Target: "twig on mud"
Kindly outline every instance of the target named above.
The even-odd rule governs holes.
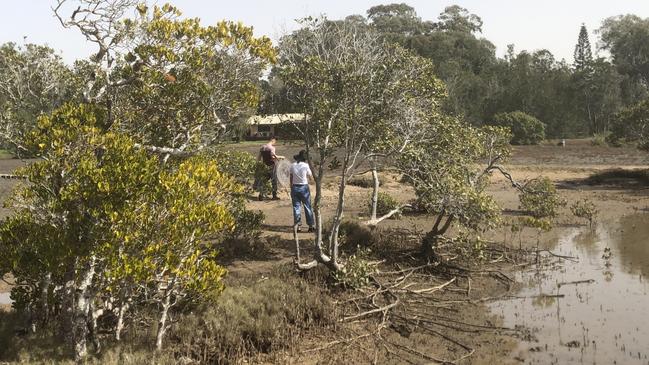
[[[454,277],[454,278],[442,284],[428,288],[413,290],[406,290],[409,292],[416,294],[425,294],[423,293],[429,294],[433,293],[442,289],[454,282],[456,281],[457,277]]]
[[[557,284],[557,287],[559,287],[567,285],[589,284],[596,282],[595,281],[594,279],[593,279],[589,279],[585,280],[582,280],[566,282],[561,282]]]
[[[562,255],[551,252],[553,251],[547,250],[535,250],[530,252],[538,254],[543,252],[547,252],[548,253],[552,256],[570,261],[575,263],[579,262],[577,257]]]
[[[439,315],[434,315],[434,318],[430,315],[418,312],[410,312],[411,315],[417,317],[417,319],[424,319],[428,318],[432,321],[441,321],[453,323],[459,325],[476,328],[477,329],[487,331],[504,331],[519,332],[519,330],[515,328],[506,327],[498,326],[490,326],[475,324],[464,322],[443,316]],[[438,324],[438,322],[434,322],[434,324]]]

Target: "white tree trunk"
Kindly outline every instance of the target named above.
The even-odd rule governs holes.
[[[371,201],[371,208],[370,221],[376,221],[377,217],[378,197],[379,190],[380,184],[378,173],[376,166],[373,163],[372,169],[373,187]]]
[[[118,317],[115,332],[115,337],[117,341],[121,341],[121,334],[124,328],[124,318],[126,313],[128,309],[128,303],[122,303],[120,307],[118,313]]]
[[[87,265],[82,271],[81,279],[76,288],[75,300],[73,305],[72,316],[72,331],[74,344],[75,362],[82,362],[88,354],[87,345],[88,328],[91,318],[89,318],[90,308],[90,304],[92,300],[91,287],[95,274],[95,268],[96,260],[93,255]]]
[[[160,351],[162,348],[163,340],[166,333],[167,327],[168,312],[171,306],[171,297],[173,293],[174,281],[173,279],[168,285],[164,292],[164,296],[161,309],[156,338],[156,350]]]

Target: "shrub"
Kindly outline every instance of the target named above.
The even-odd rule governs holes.
[[[200,363],[239,363],[242,358],[287,347],[303,331],[314,325],[327,326],[335,322],[332,303],[319,289],[297,278],[273,278],[253,284],[247,287],[229,287],[224,290],[216,305],[207,308],[195,314],[186,315],[178,320],[170,330],[169,338],[177,357],[188,358]]]
[[[589,227],[590,225],[592,229],[592,225],[598,213],[598,211],[594,203],[587,199],[583,199],[575,202],[570,206],[570,210],[575,217],[586,219],[589,223]]]
[[[373,247],[377,240],[377,237],[373,231],[369,229],[366,225],[362,225],[356,222],[350,221],[343,221],[339,228],[339,234],[343,242],[341,246],[345,252],[351,253],[356,251],[358,247]]]
[[[350,185],[359,187],[364,188],[372,188],[374,184],[374,182],[372,178],[367,176],[354,176],[347,181],[347,184]],[[385,179],[381,176],[379,176],[379,184],[382,185],[385,183]]]
[[[584,179],[584,183],[591,185],[596,185],[618,183],[625,180],[630,180],[636,184],[643,186],[649,185],[649,170],[645,169],[624,169],[618,168],[616,169],[609,169],[591,174],[588,178]]]
[[[558,214],[558,209],[565,205],[565,201],[558,195],[556,188],[549,178],[545,177],[532,179],[524,185],[524,190],[519,196],[520,204],[520,208],[527,212],[533,218],[540,220],[553,220]]]
[[[379,192],[377,202],[377,215],[380,216],[388,213],[392,210],[397,208],[400,205],[389,193]],[[368,207],[368,211],[371,213],[372,206],[371,201],[371,194],[370,197]],[[402,215],[400,213],[396,213],[390,218],[398,218]]]
[[[640,148],[645,149],[649,149],[649,135],[647,135],[647,129],[649,126],[649,98],[633,106],[622,109],[613,120],[610,135],[605,139],[608,143],[614,146],[619,146],[626,142],[637,143]]]
[[[497,114],[494,118],[494,125],[510,128],[512,135],[510,142],[515,145],[522,145],[537,144],[545,139],[545,124],[540,121],[536,118],[520,111],[515,111],[513,112]]]
[[[610,134],[611,133],[606,132],[606,133],[595,133],[591,139],[591,145],[596,146],[606,146],[607,144],[607,139]]]
[[[366,248],[362,248],[358,247],[354,255],[349,256],[345,263],[343,269],[334,272],[333,276],[337,283],[347,288],[359,289],[368,285],[369,283],[371,274],[375,272],[375,266],[371,264],[368,260],[371,250]]]
[[[241,184],[245,187],[248,188],[253,185],[258,163],[257,158],[250,153],[243,151],[224,150],[219,149],[207,152],[206,153],[207,157],[216,160],[222,172],[224,172],[233,177]]]

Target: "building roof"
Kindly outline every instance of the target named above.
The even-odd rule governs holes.
[[[252,124],[261,125],[272,125],[279,124],[287,122],[296,122],[304,120],[304,114],[300,113],[288,113],[286,114],[272,114],[263,116],[259,115],[252,116],[247,120],[247,124],[252,125]]]

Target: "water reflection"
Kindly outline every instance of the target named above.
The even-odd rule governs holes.
[[[507,326],[523,325],[535,330],[536,341],[521,343],[518,356],[525,358],[526,363],[545,364],[587,363],[592,364],[649,364],[649,286],[643,278],[649,271],[649,214],[622,216],[617,222],[600,225],[592,232],[588,227],[567,229],[553,249],[560,254],[580,257],[579,263],[566,262],[548,269],[520,273],[518,279],[527,284],[519,295],[527,299],[508,300],[492,304],[492,309],[503,316]]]

